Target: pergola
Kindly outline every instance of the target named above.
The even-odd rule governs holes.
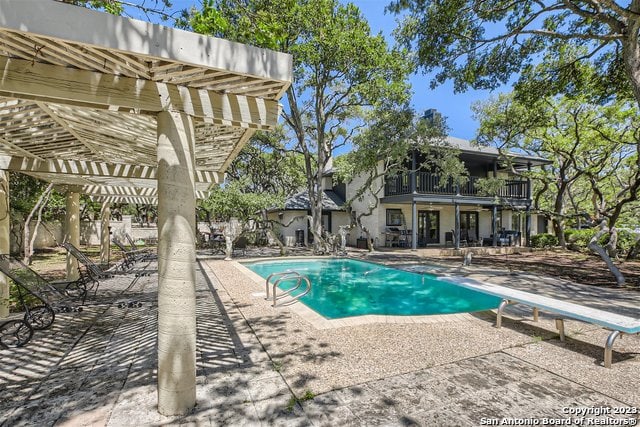
[[[73,243],[79,240],[78,196],[83,192],[105,203],[103,211],[108,220],[108,203],[116,201],[158,203],[158,399],[159,411],[166,415],[187,413],[195,404],[195,198],[203,196],[211,185],[220,182],[226,168],[256,130],[271,130],[276,124],[280,108],[278,101],[292,82],[292,61],[289,55],[130,19],[123,18],[49,0],[0,0],[0,193],[0,212],[8,212],[8,170],[25,173],[67,188],[67,238]],[[0,215],[0,253],[9,252],[9,215]],[[9,292],[5,281],[1,292]]]

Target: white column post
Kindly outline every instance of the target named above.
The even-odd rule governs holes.
[[[164,415],[181,415],[191,411],[196,401],[196,362],[195,271],[195,236],[194,129],[192,120],[188,115],[171,112],[162,112],[157,115],[158,159],[158,266],[159,270],[158,287],[158,411]]]
[[[9,194],[9,177],[6,171],[0,169],[0,253],[5,254],[9,254],[10,250],[10,217]],[[9,314],[9,307],[8,303],[9,295],[9,283],[8,279],[4,274],[0,273],[0,318],[6,318]]]
[[[103,202],[101,206],[101,225],[100,248],[100,260],[102,265],[108,265],[110,260],[110,217],[111,213],[110,208],[110,204],[107,202]]]
[[[80,213],[79,206],[79,193],[73,191],[73,189],[69,189],[66,194],[65,234],[64,240],[76,247],[79,247],[80,241],[80,224],[79,217]],[[75,280],[79,277],[78,260],[69,253],[67,253],[66,262],[66,274],[67,280]]]

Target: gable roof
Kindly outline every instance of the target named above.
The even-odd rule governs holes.
[[[491,157],[496,157],[500,156],[500,152],[497,148],[490,146],[482,146],[477,144],[473,144],[471,141],[455,137],[447,136],[446,139],[446,143],[452,147],[460,150],[464,153],[484,155]],[[532,166],[537,165],[541,165],[551,163],[550,161],[541,157],[508,151],[504,154],[514,160],[532,164]]]
[[[311,206],[308,193],[308,190],[303,190],[287,198],[285,202],[284,210],[309,210]],[[333,190],[324,190],[322,200],[322,207],[324,211],[341,211],[345,210],[344,206],[345,200]]]

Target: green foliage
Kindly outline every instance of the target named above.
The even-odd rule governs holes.
[[[484,178],[485,177],[476,179],[475,183],[475,187],[477,190],[479,195],[493,197],[499,195],[500,190],[505,186],[505,180],[501,178],[496,178],[490,177]]]
[[[575,250],[586,251],[589,243],[598,230],[595,229],[569,229],[565,231],[565,237],[571,248]],[[619,253],[627,254],[635,244],[636,236],[632,231],[618,229],[617,232],[618,237],[616,245],[616,248]],[[599,245],[604,246],[608,243],[610,234],[604,234],[598,241]]]
[[[534,185],[533,197],[536,208],[562,217],[568,214],[584,216],[585,211],[589,218],[610,217],[610,226],[615,224],[618,217],[628,217],[628,212],[637,206],[636,192],[640,184],[637,163],[638,144],[636,136],[640,129],[640,116],[634,104],[623,101],[613,101],[602,104],[593,103],[590,98],[585,96],[537,98],[533,101],[522,101],[513,93],[505,94],[473,106],[475,116],[480,122],[477,140],[482,145],[496,144],[501,151],[516,151],[553,160],[551,164],[531,171],[519,171],[523,177],[532,178]],[[504,161],[509,167],[509,157],[504,155]]]
[[[229,179],[236,181],[245,192],[266,193],[276,196],[286,196],[297,192],[306,182],[304,171],[304,159],[301,154],[287,149],[285,144],[286,138],[282,127],[278,127],[275,131],[267,133],[258,131],[245,146],[231,164],[227,174]]]
[[[266,208],[283,206],[283,199],[273,195],[262,193],[246,193],[241,190],[238,184],[232,183],[223,188],[219,187],[211,191],[209,196],[202,204],[204,208],[211,212],[215,219],[223,221],[229,221],[232,217],[244,222],[261,219],[261,214]]]
[[[588,245],[590,241],[596,233],[596,229],[569,229],[565,231],[565,239],[571,248],[578,250],[586,250]],[[604,235],[603,238],[605,244],[608,237],[608,235]]]
[[[306,401],[314,399],[316,395],[312,391],[308,390],[306,390],[302,396],[298,398],[296,397],[291,397],[288,402],[287,405],[286,409],[288,412],[292,412],[294,408],[297,403],[301,403]]]
[[[616,231],[618,235],[617,246],[618,251],[627,254],[631,251],[637,239],[637,235],[629,230],[620,229]]]
[[[397,105],[407,100],[409,95],[407,77],[411,69],[407,51],[389,48],[382,34],[372,35],[368,24],[357,7],[351,4],[341,4],[336,0],[256,0],[252,1],[232,0],[206,0],[201,10],[192,9],[183,19],[183,24],[199,32],[272,49],[292,54],[294,79],[292,86],[287,90],[283,113],[286,137],[291,143],[289,147],[302,155],[307,188],[311,204],[312,232],[318,235],[317,244],[321,245],[321,195],[323,172],[335,150],[352,142],[366,111],[381,105]]]
[[[551,65],[548,73],[534,76],[538,81],[536,95],[577,92],[586,85],[605,96],[630,95],[632,85],[638,86],[631,64],[640,59],[635,48],[638,38],[640,17],[623,6],[607,2],[538,2],[529,0],[480,2],[475,0],[441,1],[429,0],[394,0],[388,8],[403,18],[395,35],[402,44],[415,49],[418,64],[427,72],[437,71],[431,85],[436,85],[451,79],[457,92],[470,87],[477,89],[494,89],[510,81],[513,75],[521,73],[521,81],[531,77],[534,62],[542,61]],[[590,79],[585,78],[583,65],[592,65],[596,73]]]
[[[556,236],[552,234],[545,233],[542,233],[531,236],[531,246],[535,248],[544,248],[553,247],[558,245],[558,240]]]
[[[38,199],[48,185],[46,182],[40,180],[24,174],[9,172],[10,202],[11,216],[22,222],[28,215],[35,205]],[[54,190],[50,197],[46,207],[43,211],[43,221],[63,220],[66,207],[65,196]]]

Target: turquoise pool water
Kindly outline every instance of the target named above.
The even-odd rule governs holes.
[[[265,279],[272,273],[294,270],[308,277],[312,283],[312,291],[300,300],[319,314],[331,319],[370,314],[389,315],[424,315],[472,312],[498,308],[501,299],[490,295],[461,287],[429,274],[421,274],[395,269],[378,264],[348,259],[319,259],[311,260],[268,261],[243,264]],[[290,281],[281,283],[278,287],[284,290],[290,289],[294,284]]]

